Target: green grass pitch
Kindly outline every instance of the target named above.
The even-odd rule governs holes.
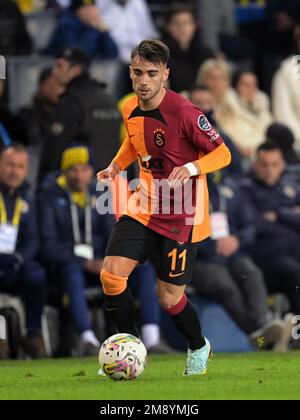
[[[185,361],[185,355],[167,356],[155,356],[149,357],[148,365],[143,375],[135,381],[127,382],[115,382],[105,377],[97,377],[98,364],[96,359],[81,359],[30,361],[20,361],[0,362],[0,400],[20,399],[27,400],[34,399],[103,400],[128,400],[132,399],[161,400],[167,399],[174,400],[237,399],[300,399],[300,352],[293,352],[283,355],[263,352],[259,353],[236,355],[215,355],[209,365],[209,372],[207,376],[186,378],[182,377]]]

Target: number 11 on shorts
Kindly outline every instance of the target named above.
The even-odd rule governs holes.
[[[174,248],[168,255],[168,257],[172,259],[171,264],[171,271],[174,272],[175,272],[179,261],[182,260],[181,263],[181,270],[179,271],[183,272],[185,271],[186,261],[187,250],[186,249],[181,253],[178,256],[178,249]]]

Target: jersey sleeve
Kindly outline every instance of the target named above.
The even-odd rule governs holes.
[[[200,111],[197,107],[191,106],[190,107],[186,107],[183,111],[182,127],[181,128],[182,134],[188,141],[192,143],[199,153],[205,155],[209,153],[214,150],[223,143],[223,139],[214,127],[210,123],[202,111]]]
[[[135,149],[130,140],[129,136],[127,136],[117,154],[113,160],[113,162],[117,163],[120,168],[120,170],[124,170],[134,162],[137,160],[137,154]]]
[[[193,162],[199,168],[201,176],[222,169],[230,164],[231,160],[231,154],[224,142],[223,139],[216,129],[212,126],[204,114],[197,108],[192,106],[185,108],[182,123],[182,135],[197,149],[200,159]]]

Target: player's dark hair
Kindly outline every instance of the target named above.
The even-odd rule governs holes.
[[[280,147],[275,143],[269,140],[265,142],[257,148],[257,154],[259,154],[261,152],[265,152],[280,151],[282,154],[282,151]]]
[[[167,65],[170,57],[170,51],[168,47],[162,42],[158,40],[144,40],[132,51],[131,58],[132,60],[138,56],[144,60],[150,62],[154,64],[162,64]]]

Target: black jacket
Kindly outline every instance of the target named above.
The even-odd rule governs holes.
[[[169,66],[171,70],[170,77],[170,88],[175,91],[178,92],[189,89],[195,84],[198,71],[202,63],[208,59],[214,57],[213,51],[201,45],[200,34],[198,31],[187,50],[182,50],[177,42],[169,34],[165,34],[162,40],[170,49],[171,55],[169,62]]]
[[[24,18],[18,8],[14,1],[10,0],[0,0],[0,54],[5,56],[10,55],[30,55],[32,48],[32,44],[26,28]]]

